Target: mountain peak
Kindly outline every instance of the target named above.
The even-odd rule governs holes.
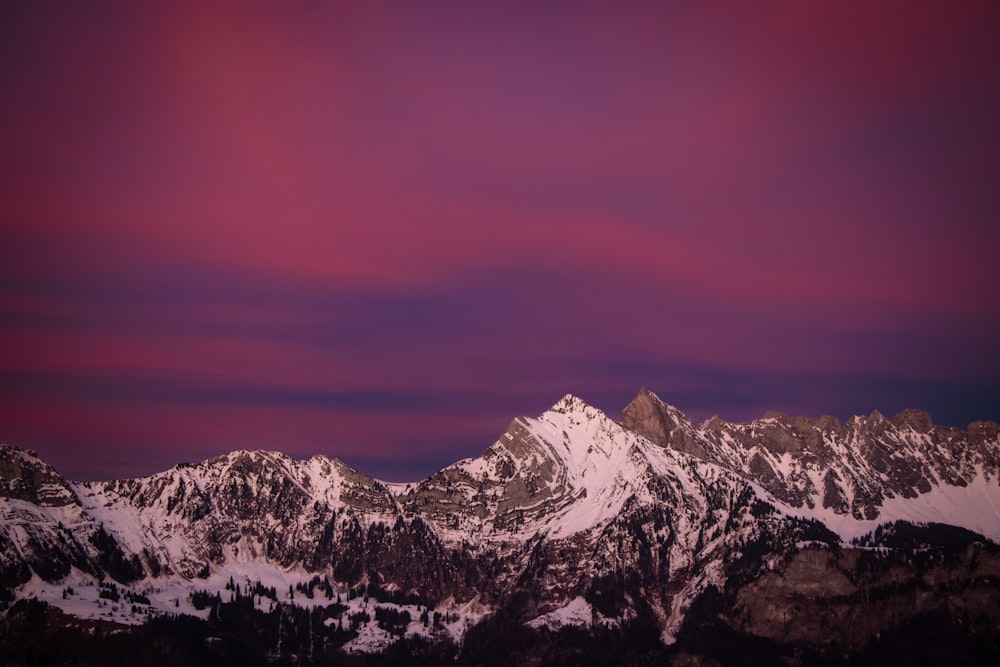
[[[36,452],[5,444],[0,444],[0,498],[10,498],[34,503],[42,506],[57,507],[68,505],[75,500],[75,496],[64,478],[50,465],[38,457]]]
[[[566,393],[557,403],[552,406],[549,411],[556,412],[566,412],[575,411],[589,407],[587,403],[572,393]]]
[[[677,417],[682,417],[687,421],[687,417],[676,407],[667,403],[655,393],[647,388],[642,387],[631,402],[623,412],[636,409],[648,407],[668,413]]]
[[[907,409],[894,416],[891,421],[898,426],[908,427],[919,433],[928,433],[934,426],[931,418],[929,414],[923,411],[914,409]]]
[[[654,392],[645,387],[641,387],[636,396],[635,401],[641,398],[655,401],[663,403],[662,399]]]
[[[43,463],[39,457],[37,452],[19,447],[14,445],[0,443],[0,460],[10,460],[17,459],[25,461],[31,460],[41,464]]]
[[[694,440],[683,435],[694,430],[694,426],[688,417],[678,409],[664,402],[654,393],[644,388],[638,392],[635,398],[622,412],[619,418],[619,423],[628,430],[635,432],[652,442],[665,446],[670,446],[681,451],[701,457],[705,454],[700,447],[694,446]]]
[[[574,394],[567,394],[543,414],[581,415],[591,419],[600,416],[604,416],[603,411],[591,405]]]

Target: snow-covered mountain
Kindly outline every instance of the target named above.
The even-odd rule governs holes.
[[[867,417],[854,417],[843,425],[831,416],[790,418],[773,412],[746,424],[730,424],[715,418],[697,426],[681,412],[644,388],[619,417],[622,425],[655,443],[719,465],[757,483],[766,490],[780,508],[790,513],[819,519],[847,539],[870,531],[878,524],[899,519],[920,522],[937,522],[960,526],[1000,541],[1000,425],[993,422],[975,421],[966,429],[935,426],[926,413],[910,409],[888,420],[876,411]]]
[[[832,602],[820,616],[880,585],[868,575],[896,567],[895,581],[923,582],[929,571],[889,559],[872,566],[864,554],[889,548],[904,537],[925,550],[952,545],[931,527],[942,524],[960,532],[962,573],[936,572],[934,581],[980,581],[994,567],[1000,574],[1000,556],[984,537],[1000,540],[1000,426],[979,421],[966,430],[935,427],[924,414],[910,411],[889,420],[875,414],[840,424],[828,416],[815,420],[770,415],[747,424],[728,424],[717,419],[698,425],[644,389],[616,420],[570,395],[537,418],[518,418],[480,457],[463,460],[413,484],[385,484],[322,455],[300,462],[278,453],[241,451],[143,478],[99,483],[70,483],[31,452],[0,445],[0,585],[8,600],[36,596],[74,615],[137,624],[153,615],[186,612],[209,618],[202,593],[220,596],[242,580],[245,588],[288,590],[288,596],[256,597],[258,609],[294,600],[292,586],[322,579],[328,594],[348,599],[340,614],[361,614],[371,595],[402,610],[408,604],[444,612],[443,634],[459,643],[467,628],[486,614],[510,609],[530,628],[554,628],[567,624],[614,628],[642,619],[656,626],[667,645],[683,638],[715,599],[714,623],[779,642],[808,641],[770,618],[791,600],[787,589],[762,612],[754,602],[774,594],[776,583],[747,598],[747,591],[779,576],[781,585],[819,591],[837,571],[848,580],[826,590]],[[107,611],[99,594],[112,579],[146,603]],[[854,650],[889,626],[874,617],[856,638],[832,636]],[[352,623],[354,649],[383,648],[363,626]],[[987,581],[982,606],[1000,608],[997,586]],[[402,633],[433,636],[433,627],[413,621]],[[931,603],[923,601],[912,608],[917,615]]]

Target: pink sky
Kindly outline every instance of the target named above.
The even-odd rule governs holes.
[[[31,3],[0,9],[0,412],[0,440],[34,449],[75,479],[142,474],[241,447],[335,456],[378,477],[411,480],[486,448],[518,414],[537,414],[570,391],[615,415],[643,385],[697,418],[750,419],[769,409],[808,415],[925,409],[941,424],[1000,418],[998,264],[1000,241],[1000,12],[995,3],[570,3],[196,3],[106,3]]]

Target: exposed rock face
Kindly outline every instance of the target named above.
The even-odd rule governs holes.
[[[625,428],[641,435],[652,442],[661,444],[670,443],[672,448],[702,459],[709,459],[708,453],[699,439],[690,436],[696,429],[691,421],[677,409],[664,403],[653,393],[643,388],[622,414],[619,421]]]
[[[770,639],[784,645],[816,644],[834,654],[849,654],[861,650],[882,633],[920,616],[945,616],[975,626],[976,631],[995,631],[1000,621],[1000,553],[983,545],[971,544],[963,550],[950,550],[946,558],[943,553],[925,552],[916,558],[851,549],[834,551],[824,548],[807,549],[795,553],[779,566],[736,592],[734,604],[723,613],[723,618],[735,630]]]
[[[910,409],[888,421],[875,411],[869,417],[855,417],[843,425],[829,415],[814,420],[771,413],[745,424],[729,424],[716,418],[699,426],[644,389],[620,416],[622,425],[665,447],[685,452],[743,475],[759,484],[785,505],[821,518],[825,510],[857,519],[878,520],[887,501],[901,498],[914,499],[935,490],[965,487],[978,481],[991,488],[1000,484],[1000,447],[995,422],[976,422],[966,430],[935,426],[926,413]],[[995,525],[977,525],[976,529],[997,536]]]
[[[5,498],[22,501],[43,507],[62,507],[76,503],[76,498],[72,490],[63,478],[52,467],[40,460],[35,452],[2,448],[0,452],[0,498]]]
[[[0,569],[0,587],[8,588],[29,581],[33,571],[45,579],[57,580],[67,575],[73,566],[87,573],[100,573],[102,561],[115,567],[120,549],[83,510],[73,489],[53,468],[39,459],[35,453],[4,446],[0,446]]]
[[[84,507],[116,519],[114,524],[128,527],[129,535],[120,534],[120,539],[142,553],[149,569],[191,578],[227,561],[263,559],[286,568],[298,564],[314,565],[321,570],[343,550],[366,554],[367,550],[358,550],[358,542],[365,542],[371,525],[394,525],[401,512],[386,486],[335,461],[321,457],[299,462],[277,453],[240,451],[192,466],[181,466],[149,478],[79,485],[79,496]]]
[[[774,413],[748,424],[728,424],[716,418],[700,426],[644,389],[616,421],[571,395],[537,418],[520,418],[480,457],[460,461],[415,484],[389,486],[324,456],[298,462],[276,452],[237,452],[143,478],[99,483],[70,483],[30,452],[0,445],[0,588],[14,589],[34,575],[58,583],[74,568],[87,575],[121,581],[198,580],[233,564],[262,563],[321,575],[346,586],[368,583],[431,600],[499,609],[517,602],[530,618],[557,612],[571,601],[587,605],[594,623],[615,625],[637,618],[653,619],[668,642],[691,631],[684,618],[713,590],[724,603],[712,612],[710,622],[785,645],[832,643],[845,652],[860,650],[879,633],[916,615],[960,607],[964,595],[975,601],[962,608],[979,618],[1000,607],[997,554],[967,530],[958,534],[962,546],[922,565],[906,558],[917,547],[899,540],[918,531],[874,529],[897,518],[951,523],[995,538],[1000,535],[1000,478],[1000,427],[985,421],[964,430],[935,427],[924,413],[909,411],[889,421],[876,414],[841,424],[831,417],[790,419]],[[944,517],[932,494],[947,496],[955,514]],[[902,556],[880,558],[871,548]],[[852,547],[845,540],[872,534]]]

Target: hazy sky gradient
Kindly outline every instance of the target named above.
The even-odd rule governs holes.
[[[770,409],[813,416],[924,409],[939,423],[963,426],[973,419],[1000,419],[1000,5],[994,2],[662,3],[311,2],[3,3],[0,20],[0,440],[35,449],[73,479],[139,475],[242,447],[334,456],[381,478],[413,481],[456,459],[481,453],[519,414],[537,414],[570,392],[615,415],[643,385],[698,419],[747,420]]]

